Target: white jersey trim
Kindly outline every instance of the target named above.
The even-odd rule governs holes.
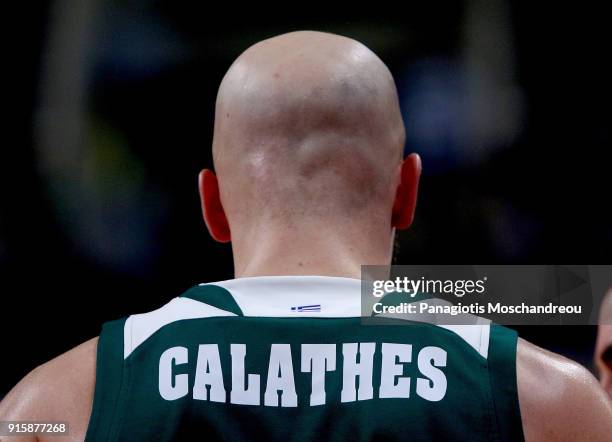
[[[222,287],[229,291],[245,316],[274,317],[362,317],[361,294],[361,279],[321,276],[260,276],[235,279],[199,285],[214,285]],[[414,314],[409,317],[396,317],[401,319],[417,320],[439,326],[458,335],[484,358],[488,358],[490,320],[470,315],[463,320],[469,321],[470,325],[460,324],[436,324],[436,316],[417,318]],[[292,310],[292,307],[307,306],[320,306],[320,311],[306,310]],[[455,318],[455,322],[461,322],[461,318]]]
[[[235,279],[199,285],[213,285],[225,288],[232,296],[242,311],[244,316],[259,317],[297,317],[326,318],[361,317],[361,280],[352,278],[317,276],[261,276]],[[179,320],[238,315],[186,297],[177,297],[159,309],[147,313],[132,315],[126,321],[124,329],[124,359],[128,357],[135,349],[161,328]],[[423,318],[421,322],[428,322],[446,329],[456,334],[485,358],[488,356],[490,321],[484,318],[477,318],[476,322],[469,325],[440,325]]]
[[[234,313],[228,312],[188,298],[177,297],[159,309],[147,313],[131,315],[126,321],[124,328],[124,360],[139,346],[157,331],[166,325],[170,324],[179,320],[211,317],[232,316],[236,316]]]
[[[241,278],[199,285],[213,285],[222,287],[229,291],[245,316],[260,317],[361,317],[361,283],[359,279],[336,277],[310,276],[266,276]]]

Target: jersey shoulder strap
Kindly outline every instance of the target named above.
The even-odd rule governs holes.
[[[490,331],[489,350],[488,355],[489,379],[491,386],[492,402],[499,432],[499,441],[515,441],[524,440],[524,436],[518,396],[516,362],[517,343],[518,335],[516,331],[496,324],[491,324]]]
[[[118,411],[122,409],[120,399],[126,395],[120,393],[128,387],[124,362],[124,331],[127,317],[104,324],[98,340],[97,349],[96,374],[93,404],[85,441],[93,441],[112,440],[117,431],[117,423],[121,417]]]
[[[138,314],[105,323],[98,339],[95,388],[92,410],[86,435],[86,441],[116,440],[120,433],[125,412],[125,403],[129,398],[131,375],[132,353],[159,330],[170,323],[186,319],[226,316],[242,316],[241,310],[225,288],[209,284],[192,287],[179,297],[175,298],[159,309],[145,314]]]

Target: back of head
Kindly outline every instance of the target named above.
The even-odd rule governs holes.
[[[376,55],[361,43],[341,36],[317,32],[303,31],[281,35],[255,44],[238,57],[223,79],[217,96],[213,151],[223,205],[231,227],[247,222],[276,220],[283,223],[308,222],[314,218],[344,217],[378,209],[390,214],[396,185],[395,178],[401,162],[405,135],[395,85],[388,69]]]

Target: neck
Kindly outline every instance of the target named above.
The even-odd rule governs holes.
[[[236,278],[255,276],[286,275],[305,275],[338,276],[353,278],[361,278],[361,265],[389,265],[391,261],[394,234],[391,228],[374,228],[350,226],[346,223],[331,223],[335,228],[319,224],[296,227],[276,226],[267,226],[265,230],[257,232],[247,231],[240,235],[233,235],[233,250]]]

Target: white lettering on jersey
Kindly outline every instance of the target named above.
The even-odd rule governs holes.
[[[447,388],[447,380],[444,372],[436,367],[445,367],[447,360],[447,352],[439,347],[429,346],[424,348],[419,352],[418,359],[418,365],[419,371],[429,379],[418,378],[416,384],[416,391],[419,396],[430,401],[439,401],[445,396]]]
[[[219,402],[226,402],[226,392],[224,387],[218,345],[216,344],[201,344],[198,349],[198,353],[195,378],[193,389],[193,398],[199,400],[208,400],[208,395],[207,386],[210,386],[210,401]]]
[[[169,401],[183,397],[188,394],[188,374],[181,374],[173,376],[173,365],[179,365],[188,363],[188,350],[184,347],[178,346],[169,348],[162,353],[159,363],[159,391],[162,398]]]
[[[373,381],[374,357],[377,343],[342,343],[342,388],[340,392],[340,402],[374,399]],[[264,406],[296,407],[298,403],[292,357],[291,344],[271,344],[266,386],[263,401]],[[413,348],[412,344],[381,343],[379,398],[409,398],[412,385],[410,377],[403,375],[406,364],[413,363]],[[227,402],[218,344],[200,344],[198,349],[192,395],[194,399],[218,402]],[[337,344],[302,344],[300,354],[301,373],[311,373],[310,406],[325,405],[327,400],[326,383],[327,372],[337,370]],[[416,379],[416,395],[428,401],[435,402],[443,399],[447,391],[447,378],[442,368],[447,366],[447,352],[440,347],[426,346],[420,350],[417,356],[417,366],[421,376]],[[190,375],[177,368],[190,362],[187,347],[177,346],[169,348],[162,353],[159,360],[159,393],[163,399],[170,401],[189,395]],[[229,397],[231,403],[245,405],[261,405],[261,374],[246,374],[245,364],[247,349],[246,344],[230,344],[231,366],[231,389]]]
[[[336,344],[302,344],[301,349],[301,372],[312,372],[312,386],[310,400],[310,406],[322,405],[326,402],[325,379],[325,371],[335,371],[336,367]]]
[[[260,375],[256,374],[248,374],[248,380],[246,390],[245,387],[245,366],[246,344],[231,344],[232,378],[232,388],[230,396],[231,403],[249,405],[260,405]]]
[[[408,344],[382,343],[382,354],[381,377],[379,393],[379,398],[408,398],[410,395],[410,377],[402,377],[404,368],[403,363],[409,363],[412,359],[412,345]],[[395,363],[400,361],[400,364]]]
[[[297,407],[297,396],[295,388],[294,376],[291,352],[291,348],[289,344],[272,344],[271,348],[268,373],[264,402],[265,406],[278,406],[278,393],[281,392],[281,407]]]
[[[357,400],[365,400],[373,398],[372,374],[373,374],[373,359],[376,343],[345,343],[343,346],[343,385],[341,393],[341,402],[349,402]],[[357,377],[359,377],[359,387],[356,392],[355,386]],[[359,362],[357,362],[357,357],[359,349]]]

